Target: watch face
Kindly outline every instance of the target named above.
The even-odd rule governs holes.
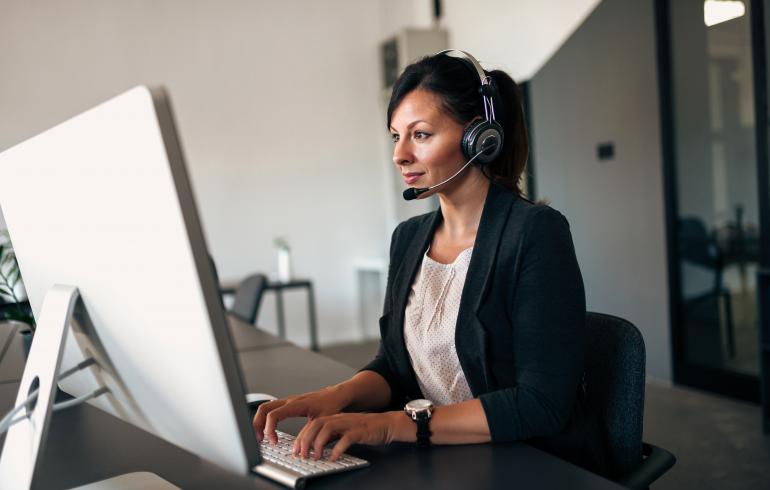
[[[431,401],[423,399],[411,400],[413,401],[408,402],[406,408],[410,410],[418,411],[431,410],[433,409],[433,404]]]

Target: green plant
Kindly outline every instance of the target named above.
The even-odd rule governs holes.
[[[282,237],[276,237],[273,242],[276,247],[283,250],[289,251],[290,247],[288,241],[286,237],[280,236]]]
[[[4,230],[0,232],[0,297],[11,303],[11,306],[7,308],[4,314],[5,319],[10,320],[16,320],[27,324],[34,330],[35,325],[34,318],[22,305],[22,302],[16,293],[16,288],[21,281],[21,275],[20,271],[8,232]]]

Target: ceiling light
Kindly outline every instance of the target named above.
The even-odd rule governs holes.
[[[745,15],[746,9],[745,5],[743,1],[711,0],[704,1],[704,21],[706,26],[712,26]]]

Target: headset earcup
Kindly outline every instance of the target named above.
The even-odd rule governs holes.
[[[471,123],[464,132],[461,144],[461,148],[464,156],[468,161],[481,150],[485,143],[491,137],[495,138],[496,142],[494,146],[477,157],[473,163],[484,164],[494,161],[500,155],[503,145],[503,128],[495,121],[491,122],[481,119]]]

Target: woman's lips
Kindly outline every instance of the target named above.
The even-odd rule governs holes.
[[[409,185],[413,184],[416,181],[424,174],[422,173],[406,173],[408,174],[403,174],[403,177],[406,184]]]

